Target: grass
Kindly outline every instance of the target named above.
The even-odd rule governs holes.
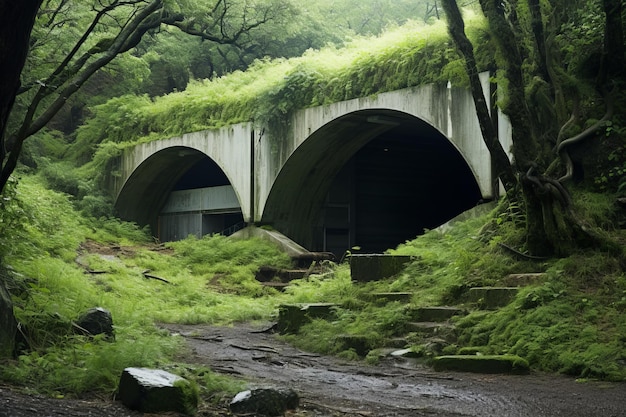
[[[218,236],[176,242],[163,248],[153,245],[143,231],[134,226],[111,219],[84,219],[73,207],[67,196],[47,189],[37,177],[24,176],[12,195],[15,215],[21,220],[13,222],[5,211],[2,225],[13,224],[14,228],[2,230],[3,264],[11,266],[11,271],[4,271],[14,298],[14,309],[29,348],[21,352],[17,359],[0,367],[0,378],[58,396],[76,395],[93,390],[113,392],[123,369],[129,366],[177,366],[174,359],[184,346],[182,340],[163,332],[155,324],[160,322],[229,324],[237,321],[268,320],[275,309],[275,300],[254,279],[254,271],[262,264],[285,266],[290,260],[275,247],[261,240],[235,241]],[[71,322],[87,309],[96,306],[105,308],[112,312],[115,328],[115,343],[76,335],[71,332]],[[206,391],[236,388],[241,385],[201,370],[196,377]],[[147,269],[152,274],[166,279],[169,283],[143,277]]]
[[[283,337],[292,343],[307,350],[338,355],[347,359],[362,359],[346,340],[356,340],[375,351],[396,336],[406,335],[413,307],[454,304],[469,308],[470,314],[455,319],[458,340],[445,348],[445,354],[469,353],[517,355],[528,361],[532,369],[607,380],[626,380],[626,281],[620,261],[601,252],[590,251],[560,260],[537,262],[516,260],[497,243],[519,241],[520,230],[509,216],[500,217],[497,211],[456,223],[451,229],[431,231],[388,252],[414,256],[414,260],[398,276],[369,284],[352,282],[348,264],[329,264],[318,274],[295,282],[283,293],[260,286],[253,277],[257,268],[264,264],[287,268],[289,261],[274,245],[258,240],[233,240],[218,236],[188,239],[163,246],[154,245],[144,231],[130,224],[111,219],[86,219],[76,212],[67,196],[47,189],[39,178],[25,175],[8,196],[0,221],[2,232],[0,242],[4,264],[11,267],[2,273],[13,295],[15,312],[29,346],[17,358],[0,366],[0,379],[57,396],[79,396],[91,390],[113,393],[122,370],[129,366],[159,367],[187,374],[198,386],[206,402],[236,391],[242,384],[191,364],[177,364],[184,341],[159,329],[157,323],[206,323],[226,325],[238,322],[275,320],[279,304],[326,302],[338,304],[333,320],[315,320],[303,326],[297,334]],[[508,273],[546,272],[543,280],[522,289],[513,303],[494,311],[475,310],[463,298],[471,286],[498,285]],[[115,342],[72,334],[71,324],[84,310],[98,305],[112,311],[115,328]],[[372,303],[370,293],[412,292],[411,303]],[[584,196],[577,203],[586,205],[602,225],[610,216],[599,213],[610,208],[597,197]],[[407,336],[416,352],[423,352],[417,336]],[[145,278],[146,271],[167,281]]]

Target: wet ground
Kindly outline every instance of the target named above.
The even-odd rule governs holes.
[[[184,336],[190,348],[182,361],[206,365],[216,371],[248,380],[251,387],[271,386],[292,388],[301,396],[301,407],[290,417],[420,417],[464,416],[497,417],[594,417],[626,417],[626,384],[614,384],[602,382],[577,382],[570,378],[535,373],[523,376],[466,374],[462,373],[440,373],[413,363],[401,361],[386,361],[376,366],[369,366],[359,362],[349,362],[300,351],[282,342],[271,332],[262,332],[267,326],[214,327],[203,325],[164,325],[170,332]],[[133,417],[143,415],[125,409],[121,404],[106,398],[89,401],[57,400],[20,394],[9,388],[0,386],[0,417],[55,416],[90,416],[94,417],[125,416]],[[230,415],[226,407],[202,405],[199,416],[223,416]]]
[[[569,378],[536,374],[522,376],[439,373],[425,367],[407,362],[388,361],[376,366],[369,366],[303,352],[279,341],[274,334],[260,331],[263,327],[239,327],[224,328],[205,326],[168,326],[169,330],[186,337],[192,352],[188,361],[207,364],[214,370],[245,378],[254,386],[272,385],[292,388],[300,394],[303,410],[310,409],[307,415],[323,416],[352,415],[389,417],[442,416],[520,417],[593,416],[626,416],[626,384],[614,384],[594,382],[581,383]]]

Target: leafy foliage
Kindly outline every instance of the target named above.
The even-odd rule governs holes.
[[[308,51],[301,57],[288,59],[258,60],[244,72],[239,71],[211,80],[191,81],[186,90],[151,99],[146,96],[130,95],[116,98],[93,108],[94,115],[78,131],[75,147],[79,155],[88,155],[95,144],[107,141],[122,143],[121,148],[133,144],[246,121],[267,122],[278,119],[296,109],[325,104],[433,82],[447,82],[450,78],[455,83],[466,82],[457,53],[448,45],[445,25],[439,21],[431,25],[409,21],[405,26],[392,29],[377,37],[355,38],[343,48],[338,49],[333,46]],[[469,25],[482,52],[485,68],[489,61],[486,35],[482,30],[483,21],[477,16],[472,16]]]
[[[276,300],[263,296],[264,292],[254,278],[255,269],[262,264],[287,266],[289,259],[270,243],[259,241],[236,241],[217,236],[179,242],[166,249],[155,248],[144,232],[134,225],[110,219],[88,220],[76,212],[66,195],[46,189],[38,177],[24,176],[10,198],[5,199],[0,240],[4,262],[12,267],[7,282],[13,295],[15,312],[24,339],[18,359],[0,370],[0,378],[58,395],[76,394],[93,390],[113,392],[123,368],[130,366],[167,366],[182,349],[182,340],[155,327],[156,322],[219,323],[266,318],[273,312]],[[115,343],[98,337],[91,339],[72,332],[72,322],[87,309],[99,305],[112,312],[115,328]],[[201,370],[189,372],[209,390],[235,390],[239,385]],[[169,283],[147,279],[142,273],[147,270],[156,276],[163,276]],[[101,271],[97,274],[86,274],[86,271]]]

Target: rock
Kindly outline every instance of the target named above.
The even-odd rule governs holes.
[[[336,337],[336,341],[340,347],[341,350],[352,350],[359,356],[366,356],[368,352],[372,349],[371,341],[369,337],[365,335],[351,334],[343,334]]]
[[[524,359],[515,355],[479,355],[475,356],[459,355],[437,356],[433,362],[433,366],[436,371],[441,371],[445,370],[454,371],[482,373],[491,374],[495,373],[514,374],[525,374],[529,373],[529,363]]]
[[[410,256],[401,255],[379,254],[353,254],[350,258],[350,267],[352,280],[362,282],[376,281],[391,277],[401,272],[412,259]]]
[[[477,303],[481,308],[490,310],[505,306],[511,302],[516,296],[519,291],[519,287],[475,287],[469,289],[469,301],[472,302]]]
[[[407,348],[405,349],[395,350],[389,354],[391,357],[400,358],[415,358],[421,356],[411,348]]]
[[[110,338],[114,337],[113,321],[110,311],[100,307],[96,307],[88,310],[88,311],[81,315],[75,323],[75,327],[79,333],[85,334],[89,336],[93,336],[103,334]]]
[[[179,376],[163,370],[143,368],[126,368],[122,373],[118,389],[118,399],[128,408],[145,413],[155,413],[171,411],[192,415],[196,413],[198,402],[198,390],[189,381]]]
[[[286,410],[293,410],[297,408],[299,404],[299,396],[293,389],[267,388],[258,388],[239,392],[233,399],[230,404],[230,410],[236,414],[259,414],[269,416],[283,416]]]
[[[305,303],[303,304],[284,304],[279,306],[277,329],[281,334],[292,333],[297,333],[301,326],[308,323],[313,319],[318,318],[325,319],[329,319],[335,316],[335,311],[338,305],[333,303]]]
[[[443,322],[448,320],[455,316],[465,314],[464,310],[456,307],[440,306],[435,306],[431,307],[419,307],[408,311],[413,321],[432,322]]]
[[[7,290],[4,283],[4,279],[0,276],[0,358],[7,358],[13,355],[15,347],[15,340],[17,329],[17,323],[13,311],[13,307],[10,295]]]
[[[394,302],[409,303],[414,293],[408,292],[377,292],[375,293],[371,293],[368,298],[370,298],[377,303],[382,304],[390,302]]]

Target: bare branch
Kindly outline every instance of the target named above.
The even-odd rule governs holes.
[[[77,64],[82,71],[74,74],[73,78],[67,80],[64,88],[55,92],[59,95],[53,102],[36,120],[32,121],[37,107],[45,93],[45,87],[41,87],[42,96],[30,106],[19,133],[14,136],[16,141],[22,141],[29,136],[39,131],[61,108],[70,96],[76,92],[95,72],[106,65],[118,55],[134,46],[133,42],[139,42],[135,39],[138,33],[144,34],[149,28],[145,27],[147,21],[159,25],[160,20],[150,20],[151,15],[162,7],[164,0],[153,0],[150,4],[139,10],[127,26],[123,28],[107,50],[97,59],[82,69],[91,55],[87,54],[81,57],[80,62]]]

